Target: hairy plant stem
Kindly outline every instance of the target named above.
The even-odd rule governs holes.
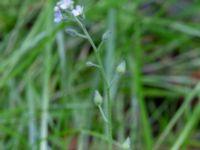
[[[112,108],[111,103],[110,90],[110,86],[107,78],[106,77],[105,69],[104,69],[102,61],[100,57],[99,48],[101,47],[101,43],[99,47],[96,47],[96,46],[90,35],[85,27],[79,19],[76,16],[75,19],[83,31],[85,35],[90,43],[95,53],[95,56],[97,60],[101,74],[103,78],[104,83],[106,88],[107,104],[107,112],[108,110],[107,115],[108,121],[106,122],[107,126],[108,135],[106,136],[108,136],[109,146],[109,150],[112,150],[112,139],[113,141],[112,136]]]

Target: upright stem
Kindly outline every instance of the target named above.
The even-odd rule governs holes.
[[[84,33],[91,45],[95,53],[96,58],[99,66],[100,66],[100,71],[103,78],[104,83],[106,88],[107,102],[107,108],[108,112],[107,116],[108,120],[106,123],[107,123],[108,133],[109,146],[109,150],[112,150],[112,109],[111,105],[110,90],[110,86],[108,81],[106,77],[105,69],[104,69],[102,61],[100,57],[99,50],[99,49],[94,43],[94,42],[91,37],[87,30],[80,20],[76,17],[75,18],[76,20],[79,25],[82,29]]]
[[[106,90],[107,94],[106,92],[107,96],[107,105],[108,117],[107,128],[108,126],[108,131],[109,145],[109,150],[112,150],[112,111],[111,102],[110,93],[110,89],[111,88],[107,87],[107,92]]]

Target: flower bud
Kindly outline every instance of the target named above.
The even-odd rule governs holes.
[[[68,28],[64,30],[70,35],[74,37],[78,35],[78,33],[75,29],[71,28]]]
[[[87,64],[86,65],[89,67],[95,67],[99,68],[99,65],[96,64],[90,61],[89,61],[85,63]]]
[[[116,71],[117,72],[121,74],[125,73],[126,69],[126,63],[127,62],[123,61],[117,66]]]
[[[106,31],[102,36],[102,40],[104,41],[108,39],[110,37],[111,31]]]
[[[122,148],[125,150],[130,150],[130,138],[128,137],[124,142],[122,145]]]
[[[96,90],[94,94],[94,103],[98,106],[102,104],[103,100],[102,96],[100,95],[99,91]]]
[[[96,64],[92,63],[94,62],[88,61],[87,60],[86,65],[90,67],[90,66],[94,66]]]

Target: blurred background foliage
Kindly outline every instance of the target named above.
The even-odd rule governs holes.
[[[91,34],[96,44],[100,43],[102,36],[107,30],[111,31],[110,38],[104,42],[101,55],[106,69],[107,76],[110,80],[114,79],[111,90],[113,105],[113,138],[119,144],[114,143],[116,149],[120,149],[119,143],[121,143],[129,136],[131,140],[131,150],[172,149],[200,149],[200,132],[198,123],[200,114],[199,94],[200,90],[198,82],[200,78],[200,50],[199,45],[200,39],[200,0],[194,0],[101,0],[82,0],[78,2],[84,6],[85,16],[84,23]],[[42,115],[42,110],[48,110],[48,142],[50,149],[89,150],[99,150],[106,149],[106,143],[104,123],[96,107],[93,103],[93,94],[95,89],[99,89],[103,95],[104,89],[98,72],[95,68],[87,67],[85,62],[90,61],[95,62],[94,54],[90,45],[86,40],[68,34],[65,30],[71,28],[81,31],[75,23],[65,22],[58,24],[53,23],[53,7],[57,1],[37,0],[1,0],[0,5],[0,100],[0,149],[4,150],[17,149],[39,149]],[[127,63],[127,72],[122,76],[118,76],[115,71],[116,66],[124,59]]]

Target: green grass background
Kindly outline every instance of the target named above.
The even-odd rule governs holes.
[[[111,88],[114,149],[121,149],[121,145],[128,136],[131,140],[131,150],[151,150],[155,149],[166,150],[180,150],[200,149],[200,131],[198,123],[200,119],[200,104],[199,100],[200,86],[199,82],[200,76],[200,0],[194,0],[92,0],[82,0],[76,2],[84,6],[85,18],[84,23],[97,44],[101,41],[102,35],[108,30],[112,32],[102,47],[101,58],[104,63],[107,78],[111,81],[114,77]],[[52,0],[1,0],[0,5],[0,133],[0,150],[14,150],[40,149],[42,123],[49,125],[47,131],[48,136],[47,141],[50,149],[54,150],[101,150],[107,148],[107,144],[105,124],[97,108],[93,102],[93,93],[97,89],[104,95],[105,91],[98,70],[85,64],[89,61],[96,62],[95,56],[90,45],[86,40],[66,34],[65,29],[71,28],[81,31],[77,25],[71,22],[63,22],[57,25],[53,21],[53,8],[56,2]],[[127,67],[125,75],[118,75],[115,70],[117,66],[122,60],[126,61]],[[42,116],[43,111],[47,112],[48,118]]]

